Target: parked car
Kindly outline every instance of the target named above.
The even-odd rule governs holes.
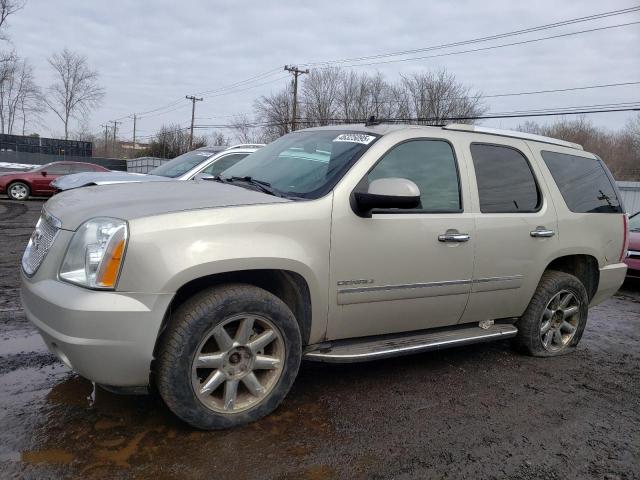
[[[608,299],[624,281],[627,220],[613,179],[602,161],[578,145],[541,136],[454,124],[443,128],[393,125],[347,125],[315,128],[291,132],[240,161],[211,181],[109,185],[63,192],[48,201],[22,258],[22,299],[27,318],[36,326],[49,348],[70,368],[113,391],[140,391],[153,383],[170,409],[187,423],[202,429],[227,428],[251,422],[272,412],[291,388],[302,359],[324,362],[358,362],[511,337],[521,351],[537,357],[552,357],[574,351],[584,332],[589,307]]]
[[[628,265],[627,277],[640,278],[640,212],[637,212],[629,218],[629,236],[628,255],[624,262]]]
[[[73,162],[62,161],[58,162],[52,162],[26,171],[14,172],[0,173],[0,194],[6,194],[10,199],[17,200],[26,200],[30,195],[45,196],[53,195],[55,189],[51,186],[51,182],[61,176],[76,172],[91,172],[92,175],[98,172],[109,172],[109,170],[99,165],[82,162]]]
[[[169,181],[174,180],[191,180],[198,176],[203,178],[216,176],[227,168],[239,161],[262,146],[258,144],[242,144],[230,147],[205,147],[197,149],[179,156],[153,169],[147,174],[121,172],[95,173],[81,173],[64,176],[59,178],[52,184],[57,192],[86,186],[133,182]]]

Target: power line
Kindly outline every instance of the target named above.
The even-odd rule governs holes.
[[[395,63],[418,60],[472,53],[491,50],[513,46],[528,44],[548,40],[572,36],[587,33],[606,30],[615,28],[619,28],[639,24],[640,20],[626,23],[607,26],[560,34],[515,42],[490,46],[431,55],[388,60],[364,63],[340,65],[345,68],[352,68],[366,66],[385,64]]]
[[[455,42],[414,49],[385,53],[374,55],[346,58],[326,61],[303,63],[301,65],[310,67],[317,66],[324,66],[333,65],[341,63],[350,63],[381,58],[405,55],[454,47],[500,39],[559,27],[579,23],[620,15],[636,12],[640,10],[640,6],[627,8],[600,13],[587,16],[564,20],[548,24],[482,37]]]

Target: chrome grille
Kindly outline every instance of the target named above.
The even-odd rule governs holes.
[[[24,271],[27,276],[32,276],[38,269],[52,245],[59,231],[61,224],[59,220],[43,210],[43,211],[30,238],[22,258],[22,266]]]

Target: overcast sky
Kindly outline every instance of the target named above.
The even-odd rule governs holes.
[[[189,124],[190,104],[183,95],[212,90],[290,64],[355,57],[431,46],[481,37],[638,5],[630,0],[597,0],[515,2],[511,0],[430,2],[422,0],[380,0],[303,2],[299,0],[260,1],[146,1],[28,0],[25,8],[8,19],[8,32],[18,54],[29,59],[34,66],[38,83],[44,88],[53,80],[46,57],[66,46],[87,56],[92,67],[98,70],[107,95],[102,106],[90,118],[90,126],[97,132],[105,121],[153,109],[183,98],[171,112],[144,116],[138,123],[139,136],[151,134],[163,123]],[[357,68],[372,72],[379,71],[392,80],[405,73],[446,68],[464,83],[488,95],[632,81],[640,81],[640,24],[487,51]],[[559,93],[486,99],[490,112],[640,101],[640,85]],[[254,98],[282,88],[288,80],[283,72],[243,86],[242,91],[216,96],[204,93],[205,101],[197,103],[197,123],[225,123],[233,113],[251,113]],[[529,39],[640,20],[638,12],[477,45],[471,48]],[[593,123],[613,128],[621,127],[631,116],[631,112],[589,115]],[[46,115],[46,126],[34,129],[45,136],[63,133],[62,124],[51,115]],[[525,120],[485,120],[484,125],[507,128]],[[120,136],[124,139],[131,137],[132,122],[125,119]],[[465,49],[459,47],[433,53]]]

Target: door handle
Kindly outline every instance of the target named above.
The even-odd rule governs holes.
[[[448,231],[444,234],[440,234],[438,237],[438,241],[443,242],[452,242],[456,243],[467,242],[471,238],[469,234],[460,233],[456,231]]]
[[[530,232],[530,236],[532,237],[539,238],[547,238],[552,237],[556,234],[554,230],[547,229],[543,227],[537,227],[536,229]]]

